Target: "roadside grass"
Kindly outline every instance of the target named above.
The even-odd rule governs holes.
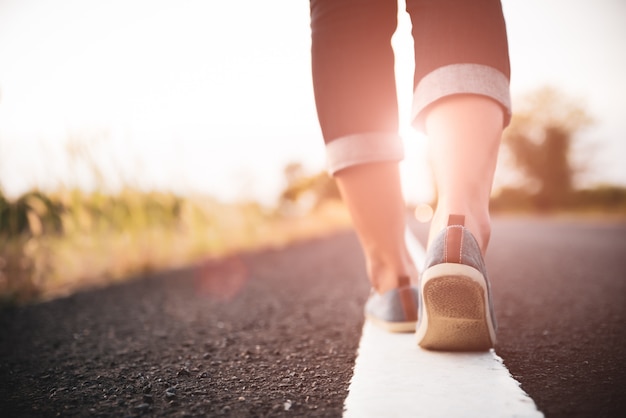
[[[318,182],[304,188],[305,192],[312,189],[317,193],[295,193],[296,198],[282,199],[277,208],[267,208],[253,202],[227,204],[206,196],[179,196],[164,192],[148,192],[127,188],[116,194],[89,193],[76,189],[63,189],[53,193],[31,191],[14,200],[8,201],[0,191],[0,306],[37,302],[70,294],[80,289],[102,286],[162,270],[189,265],[243,251],[287,245],[296,241],[322,236],[351,226],[349,216],[337,193],[329,193],[328,179],[313,177]],[[570,209],[537,211],[526,201],[494,202],[493,216],[536,216],[599,221],[626,221],[626,192],[599,190],[610,198],[586,198]],[[300,207],[299,202],[310,202]]]
[[[192,264],[208,258],[218,258],[238,251],[283,246],[293,242],[327,234],[350,225],[349,217],[343,205],[338,200],[329,200],[305,212],[288,214],[253,203],[228,204],[203,196],[182,197],[167,193],[147,192],[127,189],[115,195],[68,190],[45,194],[35,191],[26,194],[14,201],[0,199],[0,305],[29,303],[58,297],[89,287],[102,286],[152,272]]]

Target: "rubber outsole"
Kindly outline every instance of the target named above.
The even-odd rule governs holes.
[[[374,324],[379,327],[389,332],[398,333],[411,333],[415,332],[417,323],[416,321],[399,322],[395,322],[385,321],[375,317],[371,315],[366,314],[366,319]]]
[[[482,274],[474,268],[466,265],[453,263],[443,263],[431,267],[424,272],[421,284],[421,289],[423,308],[420,313],[422,317],[416,331],[416,336],[419,346],[428,350],[447,351],[487,351],[495,345],[495,327],[490,313],[486,280]]]

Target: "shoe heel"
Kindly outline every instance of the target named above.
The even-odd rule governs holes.
[[[488,305],[486,284],[482,274],[472,267],[456,264],[439,264],[428,269],[424,274],[422,285],[423,310],[421,320],[417,330],[417,339],[420,347],[431,350],[458,351],[487,351],[495,345],[495,331],[491,318]]]

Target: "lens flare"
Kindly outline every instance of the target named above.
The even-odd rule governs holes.
[[[235,256],[220,260],[210,260],[200,263],[196,269],[196,278],[198,291],[210,298],[218,301],[227,302],[235,298],[244,288],[249,277],[247,265],[238,257]]]
[[[433,210],[431,206],[425,203],[421,203],[416,206],[416,207],[414,211],[414,215],[416,219],[420,222],[424,223],[429,222],[432,218],[433,214]]]

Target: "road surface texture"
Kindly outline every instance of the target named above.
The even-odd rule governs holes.
[[[0,312],[0,417],[81,416],[341,416],[363,323],[362,306],[369,291],[358,243],[352,232],[342,232],[330,237],[294,245],[286,249],[262,251],[208,262],[194,268],[162,273],[102,289],[82,292],[63,299]],[[529,219],[496,219],[487,262],[493,286],[499,328],[497,352],[546,417],[626,417],[626,223]],[[417,235],[424,243],[426,226],[415,225]]]

